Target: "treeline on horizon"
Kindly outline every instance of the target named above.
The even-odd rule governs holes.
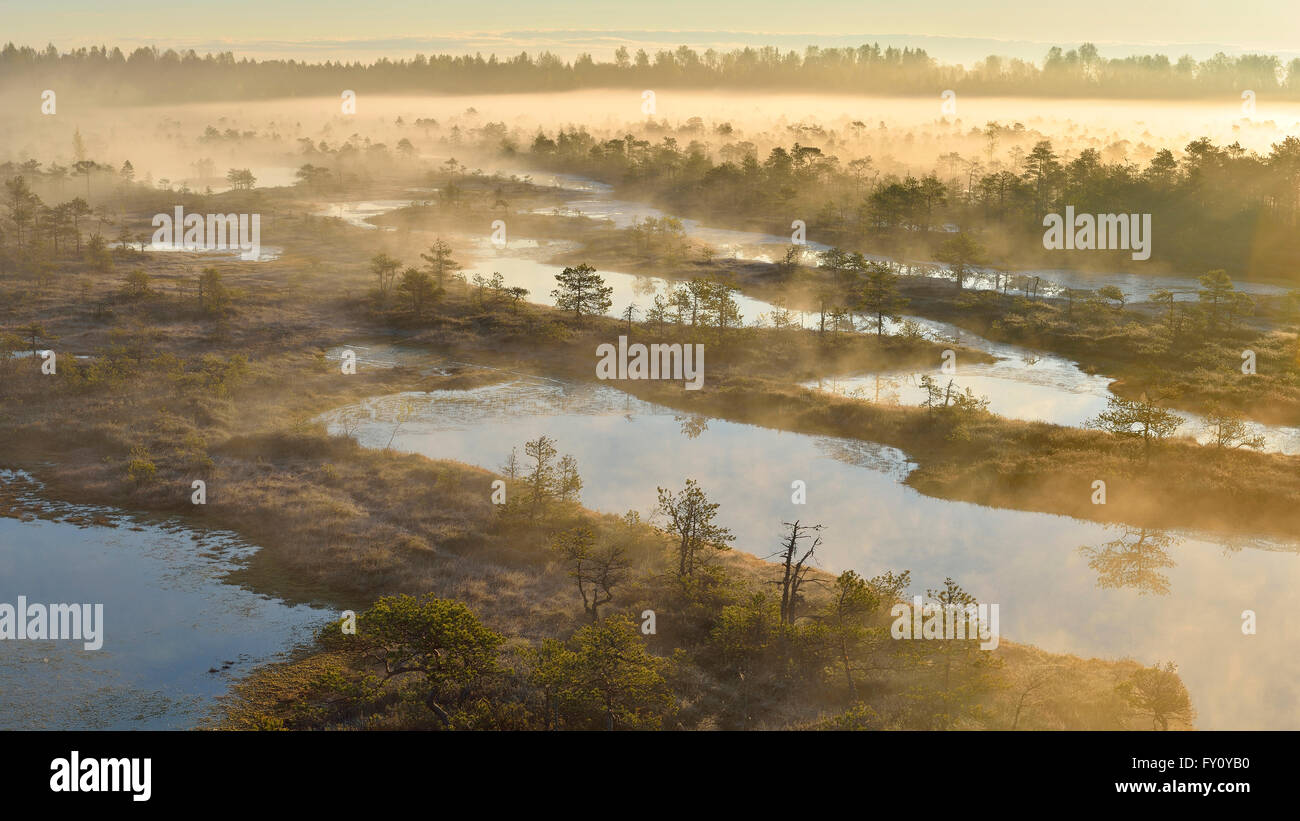
[[[935,95],[946,89],[973,95],[1004,95],[1186,99],[1236,95],[1245,90],[1300,100],[1300,57],[1284,65],[1280,57],[1262,54],[1217,55],[1202,61],[1185,55],[1175,60],[1160,54],[1105,59],[1090,42],[1075,49],[1050,48],[1041,66],[1019,58],[990,56],[970,67],[943,64],[920,49],[885,47],[876,44],[839,48],[808,47],[801,53],[769,46],[698,52],[686,46],[652,53],[620,47],[612,61],[598,61],[585,53],[568,62],[549,52],[502,57],[441,54],[369,63],[354,62],[236,59],[232,51],[200,56],[194,51],[140,47],[127,54],[117,47],[98,46],[61,52],[52,44],[40,49],[9,43],[0,52],[0,78],[7,83],[35,82],[45,88],[61,84],[80,90],[92,89],[110,102],[261,98],[337,95],[344,87],[371,93],[438,92],[492,93],[567,90],[608,87],[732,88]]]

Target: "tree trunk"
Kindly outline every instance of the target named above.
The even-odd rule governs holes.
[[[850,694],[850,701],[857,701],[856,686],[853,678],[846,643],[841,638],[841,654]]]

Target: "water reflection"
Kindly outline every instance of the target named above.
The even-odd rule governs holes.
[[[970,347],[997,357],[994,363],[959,362],[959,384],[991,400],[990,411],[1009,418],[1080,427],[1107,407],[1110,377],[1086,372],[1073,360],[1051,353],[987,339],[952,324],[920,317],[907,316],[885,322],[884,333],[891,335],[906,333],[908,324],[926,339]],[[477,240],[477,263],[503,275],[506,285],[526,287],[535,297],[550,293],[560,267],[540,261],[517,248],[494,249],[482,238]],[[873,394],[881,376],[897,396],[884,400],[919,405],[924,393],[919,383],[921,372],[888,371],[812,381],[805,386],[847,393],[864,398]],[[627,305],[648,305],[656,293],[666,297],[676,283],[660,278],[602,269],[605,284],[613,288],[610,316],[618,316]],[[1300,427],[1264,424],[1246,420],[1246,435],[1263,437],[1265,452],[1300,454]],[[734,298],[745,322],[767,321],[782,307],[738,293]],[[1204,443],[1213,439],[1204,417],[1188,412],[1176,411],[1185,421],[1178,433]],[[796,324],[806,328],[815,327],[817,316],[799,311],[794,317]]]
[[[906,454],[894,448],[856,440],[798,434],[715,419],[683,431],[682,412],[651,404],[609,387],[558,386],[538,380],[459,392],[441,391],[372,398],[354,437],[367,446],[393,448],[497,469],[511,447],[545,434],[577,459],[584,482],[582,502],[593,509],[619,514],[636,509],[648,518],[658,487],[681,487],[687,478],[697,479],[721,509],[722,523],[737,535],[737,547],[759,556],[772,552],[783,522],[793,517],[826,526],[819,554],[826,571],[853,569],[867,576],[910,569],[918,592],[951,576],[983,601],[1000,603],[1003,636],[1056,652],[1144,661],[1177,660],[1205,728],[1300,728],[1300,659],[1293,651],[1300,634],[1291,599],[1300,579],[1300,558],[1295,544],[1252,540],[1236,553],[1204,535],[1179,533],[1178,564],[1164,564],[1176,538],[1155,532],[1125,536],[1118,546],[1113,527],[1054,515],[999,509],[927,497],[902,484],[911,468]],[[1240,630],[1242,610],[1254,609],[1268,629],[1247,637]],[[394,438],[394,414],[403,401],[415,410]],[[791,482],[806,482],[806,505],[792,504]],[[340,410],[325,417],[338,429]],[[1098,586],[1098,578],[1125,582]],[[1099,545],[1087,555],[1078,546]]]
[[[1141,594],[1167,595],[1170,591],[1169,578],[1159,571],[1177,566],[1169,555],[1170,548],[1176,545],[1177,541],[1172,534],[1144,528],[1134,528],[1121,525],[1122,535],[1097,547],[1080,546],[1079,550],[1088,560],[1088,566],[1098,572],[1098,585],[1103,588],[1131,588]]]
[[[1071,427],[1082,427],[1106,408],[1111,395],[1109,378],[1085,373],[1067,360],[1047,355],[1036,357],[1006,358],[990,364],[980,363],[959,365],[954,385],[990,399],[990,412],[1012,419],[1042,422]],[[940,375],[937,367],[930,371],[885,371],[810,380],[804,386],[861,400],[889,404],[921,405],[927,397],[920,377]],[[1260,451],[1291,455],[1300,453],[1300,428],[1242,420],[1244,436],[1260,439]],[[1205,416],[1187,411],[1173,410],[1183,420],[1175,434],[1205,445],[1215,442],[1215,428]]]
[[[699,435],[708,429],[708,418],[700,415],[687,415],[685,416],[674,416],[674,420],[679,422],[681,426],[681,432],[689,439],[694,439],[699,437]]]
[[[1078,427],[1107,407],[1110,378],[1085,372],[1069,358],[983,338],[949,323],[912,316],[885,322],[885,334],[900,334],[909,322],[925,338],[973,347],[997,358],[993,364],[961,363],[959,383],[990,399],[990,411],[1009,418]],[[486,238],[476,237],[471,268],[501,273],[506,286],[527,288],[534,300],[545,299],[554,287],[559,267],[537,259],[549,250],[570,245],[554,241],[514,242],[505,249],[494,248]],[[583,204],[589,215],[607,219],[622,227],[649,216],[663,216],[661,211],[645,204],[610,199],[611,186],[574,175],[535,173],[534,178],[590,195],[569,204]],[[644,309],[657,294],[666,297],[676,283],[660,278],[601,269],[600,274],[613,289],[610,316],[618,316],[629,304]],[[919,372],[882,372],[811,382],[807,386],[846,392],[865,398],[864,388],[873,392],[881,375],[896,389],[896,396],[885,401],[919,405]],[[1158,288],[1193,289],[1199,287],[1194,277],[1183,278],[1129,274],[1085,274],[1049,271],[1066,287],[1083,288],[1115,283],[1138,295]],[[710,228],[692,220],[682,220],[692,237],[738,249],[769,247],[786,239],[774,235]],[[1245,422],[1247,436],[1262,436],[1266,452],[1300,455],[1300,427]],[[744,323],[767,322],[783,307],[737,293],[735,300]],[[1213,439],[1206,420],[1197,414],[1177,412],[1185,421],[1178,433],[1204,443]],[[1007,276],[986,270],[973,276],[972,287],[994,287]],[[817,316],[795,311],[794,320],[799,327],[814,327]],[[915,273],[946,277],[942,270],[920,266]],[[1245,290],[1261,293],[1282,290],[1252,283]],[[1034,287],[1050,288],[1050,276],[1043,275]],[[376,203],[335,204],[362,209]],[[811,244],[804,249],[810,253],[825,247]]]
[[[305,640],[332,615],[316,608],[291,605],[222,581],[257,549],[225,531],[193,531],[170,520],[140,520],[110,508],[51,503],[39,497],[40,486],[24,474],[0,470],[0,483],[29,515],[24,519],[0,517],[0,602],[14,603],[19,595],[41,603],[101,603],[104,607],[104,644],[101,650],[86,651],[81,642],[18,640],[0,641],[0,729],[187,729],[203,723],[234,679]]]
[[[369,221],[373,218],[395,210],[427,202],[427,198],[420,199],[349,201],[326,203],[316,212],[316,216],[320,216],[337,218],[353,226],[369,230],[395,231],[393,226],[379,226]]]

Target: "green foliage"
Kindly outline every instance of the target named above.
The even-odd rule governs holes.
[[[1198,278],[1202,287],[1197,293],[1198,299],[1207,309],[1209,318],[1209,323],[1211,330],[1217,328],[1221,321],[1221,316],[1229,312],[1233,304],[1234,287],[1231,279],[1223,269],[1215,269]]]
[[[84,256],[86,262],[98,272],[107,272],[113,268],[113,258],[106,241],[100,233],[96,232],[90,238],[85,247]]]
[[[567,267],[555,276],[559,286],[552,291],[552,296],[556,301],[557,308],[565,312],[572,312],[576,320],[584,316],[604,314],[612,305],[613,286],[606,286],[603,280],[590,265],[583,264],[575,267]]]
[[[634,622],[625,616],[612,616],[582,628],[567,644],[548,639],[534,655],[532,681],[544,694],[553,726],[570,729],[657,729],[674,710],[674,702],[664,676],[665,662],[649,654]]]
[[[228,310],[232,302],[232,297],[228,289],[224,286],[220,272],[216,269],[210,267],[203,270],[198,279],[198,295],[200,310],[207,315],[221,316]]]
[[[237,354],[227,359],[211,354],[206,354],[197,360],[182,360],[170,355],[165,355],[157,360],[160,369],[164,371],[177,390],[184,393],[195,393],[220,398],[229,398],[234,390],[247,378],[249,371],[247,356]]]
[[[902,310],[907,306],[908,301],[900,295],[898,288],[898,276],[888,264],[873,261],[866,264],[864,277],[857,301],[854,308],[874,318],[875,329],[878,337],[882,337],[886,320],[898,321]]]
[[[1107,408],[1086,424],[1091,427],[1109,432],[1120,438],[1142,441],[1144,453],[1148,453],[1152,444],[1157,443],[1172,435],[1183,422],[1181,417],[1149,400],[1144,393],[1138,400],[1130,400],[1115,396],[1109,397]]]
[[[963,288],[965,280],[973,268],[984,262],[985,252],[983,247],[964,231],[942,242],[935,258],[947,264],[958,288]]]
[[[142,299],[150,295],[150,279],[147,273],[138,269],[131,272],[125,277],[121,291],[124,298],[131,300]]]
[[[357,618],[356,635],[343,635],[338,622],[329,628],[325,640],[327,645],[359,659],[377,670],[363,682],[373,693],[395,680],[411,677],[425,705],[448,727],[453,726],[453,717],[442,702],[463,700],[475,686],[499,672],[499,653],[504,638],[481,624],[475,615],[463,603],[431,596],[417,597],[402,595],[381,598]]]
[[[126,467],[126,473],[128,478],[137,485],[147,485],[155,481],[157,473],[157,467],[151,458],[148,450],[142,446],[137,446],[132,448]]]
[[[403,273],[397,289],[405,296],[413,314],[418,318],[423,316],[427,308],[437,301],[443,291],[435,282],[427,271],[414,268],[407,268]]]
[[[863,659],[873,654],[889,637],[888,631],[879,621],[880,611],[897,600],[910,583],[910,573],[906,571],[897,576],[890,572],[867,581],[850,569],[837,577],[827,604],[819,617],[828,632],[828,638],[840,669],[843,673],[850,698],[858,698],[858,673]]]
[[[833,731],[862,731],[884,729],[884,724],[880,715],[867,704],[859,702],[854,705],[843,713],[825,718],[815,724],[813,729]]]
[[[377,291],[381,299],[386,299],[392,289],[394,280],[401,265],[400,261],[384,253],[373,255],[370,262],[370,269],[377,279]]]
[[[927,373],[921,377],[920,384],[926,391],[926,396],[921,405],[927,409],[927,418],[934,422],[942,422],[948,426],[947,438],[951,441],[969,441],[971,425],[987,413],[990,400],[986,397],[977,397],[970,388],[961,389],[950,379],[945,386]]]
[[[907,692],[907,720],[910,726],[924,729],[943,730],[956,728],[968,721],[977,725],[986,718],[985,698],[997,687],[996,672],[1002,665],[996,656],[980,647],[977,621],[969,615],[979,602],[949,577],[942,588],[927,590],[927,598],[947,620],[951,612],[958,635],[967,637],[922,641],[916,651],[926,653],[918,661],[927,668],[928,675],[920,678]]]
[[[451,246],[439,237],[430,248],[429,253],[420,255],[426,264],[426,269],[440,290],[445,288],[448,279],[463,267],[452,256],[453,252]]]
[[[1189,726],[1195,715],[1187,690],[1177,674],[1177,669],[1172,661],[1136,671],[1128,680],[1117,685],[1116,690],[1139,714],[1151,717],[1153,729],[1168,730],[1171,721],[1179,721]]]
[[[709,561],[712,553],[727,550],[734,538],[730,530],[716,523],[718,504],[709,501],[706,494],[695,480],[688,479],[685,488],[676,494],[665,488],[658,488],[658,510],[668,519],[664,531],[676,542],[677,574],[679,578],[688,578]]]

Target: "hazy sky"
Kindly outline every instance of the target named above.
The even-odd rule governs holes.
[[[1130,52],[1137,46],[1155,46],[1166,52],[1202,54],[1217,48],[1291,53],[1300,47],[1300,17],[1295,0],[1182,0],[1092,0],[1074,5],[1033,0],[642,0],[543,0],[482,2],[413,0],[309,0],[223,0],[216,2],[121,0],[0,0],[0,38],[31,46],[53,42],[61,48],[102,43],[132,46],[143,44],[230,50],[254,56],[370,57],[376,54],[474,50],[505,52],[548,47],[561,52],[586,49],[602,57],[620,41],[661,45],[679,42],[704,45],[772,42],[787,47],[867,36],[904,35],[1010,41],[998,52],[1041,54],[1041,43],[1073,45],[1085,40],[1116,44],[1102,53]],[[985,43],[933,40],[922,45],[941,59],[964,60],[967,52],[986,53]]]

